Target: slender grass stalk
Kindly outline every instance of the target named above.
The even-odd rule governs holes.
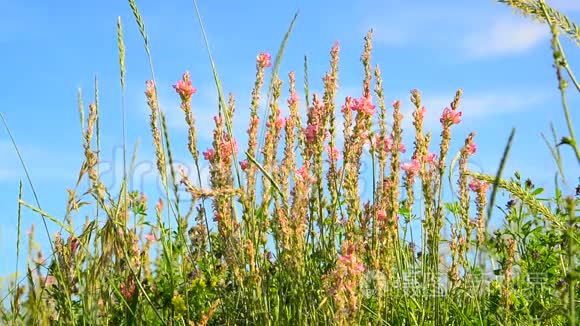
[[[503,173],[504,168],[507,161],[513,140],[515,136],[516,129],[512,128],[502,155],[499,166],[492,184],[492,189],[491,196],[489,202],[487,213],[486,230],[491,218],[494,207],[496,197],[499,187],[499,182]]]

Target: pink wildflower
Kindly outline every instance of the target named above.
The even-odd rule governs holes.
[[[73,236],[69,241],[70,245],[71,255],[74,255],[76,252],[80,244],[80,242],[77,238]]]
[[[277,130],[284,128],[286,121],[283,117],[278,117],[276,120],[274,125]],[[266,124],[266,125],[269,129],[271,126],[271,124],[269,120]]]
[[[369,115],[369,116],[374,114],[375,110],[375,105],[373,105],[370,97],[362,97],[359,99],[355,99],[352,104],[351,109],[354,111],[358,111],[359,113]]]
[[[291,106],[299,104],[298,103],[298,96],[296,92],[292,92],[288,100],[288,104]]]
[[[45,279],[45,283],[44,283],[46,287],[49,287],[56,284],[57,283],[57,279],[53,276],[52,275],[48,275]]]
[[[271,67],[271,56],[270,54],[266,52],[261,52],[263,53],[258,54],[257,58],[257,62],[260,68],[265,68]]]
[[[120,291],[123,297],[127,300],[131,300],[134,294],[136,289],[135,284],[132,280],[127,281],[129,282],[125,282],[121,283],[120,287]]]
[[[304,134],[305,132],[305,136],[308,142],[313,142],[315,139],[317,132],[318,126],[315,124],[309,124],[305,129]]]
[[[423,106],[418,112],[420,119],[423,119],[426,112],[426,108]]]
[[[354,100],[351,96],[347,96],[345,99],[345,105],[344,103],[341,107],[341,112],[344,113],[345,113],[346,110],[351,109],[352,109],[354,101]]]
[[[446,107],[444,110],[440,119],[440,122],[444,125],[451,125],[460,123],[461,121],[462,112],[456,110],[452,110]]]
[[[477,147],[475,143],[471,142],[467,144],[466,149],[469,154],[472,155],[476,153]]]
[[[427,163],[432,164],[430,165],[435,165],[436,163],[437,157],[435,153],[429,153],[426,158]]]
[[[173,87],[183,100],[189,100],[194,93],[196,92],[196,90],[192,85],[192,81],[191,83],[189,72],[184,72],[182,80],[177,81],[177,82]]]
[[[150,242],[153,242],[157,240],[155,239],[157,239],[155,234],[151,232],[152,233],[149,233],[145,235],[145,239]]]
[[[474,192],[486,192],[489,186],[489,183],[475,179],[472,179],[471,183],[469,184],[469,188]]]
[[[377,219],[380,221],[382,221],[386,219],[387,215],[386,211],[382,209],[381,209],[377,211]]]
[[[215,156],[215,150],[213,148],[209,148],[204,152],[203,153],[204,158],[209,161],[213,160],[213,159]]]
[[[338,258],[341,264],[345,266],[346,266],[349,271],[354,273],[357,274],[364,272],[365,268],[363,264],[357,259],[357,257],[352,254],[346,254],[344,255],[339,255]]]
[[[220,153],[223,157],[227,157],[231,156],[236,153],[238,149],[236,140],[234,139],[233,139],[229,141],[225,141],[225,140],[220,143]]]
[[[421,165],[418,159],[413,159],[409,162],[408,162],[401,164],[401,168],[405,171],[408,176],[412,177],[418,175],[419,172],[421,168]]]
[[[145,94],[147,98],[152,98],[155,93],[155,84],[153,80],[149,80],[147,81],[146,82],[146,89]]]
[[[160,198],[157,204],[156,205],[156,210],[159,212],[161,212],[163,209],[164,204],[162,199]]]
[[[315,180],[315,178],[310,176],[308,169],[307,170],[306,166],[302,166],[302,167],[298,169],[295,171],[298,176],[303,180],[307,182],[314,182]]]
[[[336,146],[332,147],[329,144],[327,147],[328,154],[331,161],[338,161],[338,160],[340,157],[340,152],[338,148]]]
[[[386,138],[384,142],[385,150],[389,152],[392,150],[393,142],[392,136],[391,138],[390,136]],[[405,153],[406,152],[406,148],[404,144],[405,143],[400,143],[399,146],[399,150],[401,153]]]
[[[247,160],[244,160],[239,162],[240,166],[243,171],[246,171],[247,167],[248,169],[249,164]]]

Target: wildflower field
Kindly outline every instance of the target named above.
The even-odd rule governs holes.
[[[135,0],[128,0],[127,19],[117,18],[116,34],[118,80],[123,96],[114,126],[103,123],[101,97],[97,78],[93,90],[79,94],[82,164],[74,174],[76,182],[67,191],[64,215],[42,209],[34,183],[34,169],[27,169],[26,152],[18,146],[18,131],[1,112],[2,134],[14,146],[11,155],[17,155],[23,171],[14,211],[2,213],[16,223],[15,261],[2,261],[14,270],[1,281],[0,325],[549,325],[577,325],[580,314],[579,185],[580,151],[572,119],[580,117],[568,99],[579,97],[580,87],[565,51],[578,52],[580,26],[543,0],[501,0],[494,4],[541,25],[549,34],[554,89],[559,94],[550,114],[566,128],[540,135],[547,125],[532,126],[547,145],[532,151],[547,151],[553,158],[552,165],[538,167],[554,179],[549,191],[518,171],[506,170],[517,129],[500,130],[507,139],[493,149],[501,158],[490,171],[472,163],[482,149],[476,132],[458,134],[454,130],[469,118],[469,107],[462,107],[462,88],[448,95],[447,106],[426,108],[421,90],[411,89],[407,98],[397,100],[385,91],[384,81],[398,78],[383,72],[393,62],[375,62],[373,55],[374,30],[360,36],[360,62],[343,62],[340,42],[328,45],[328,59],[323,76],[310,76],[308,58],[294,71],[281,71],[280,66],[295,25],[300,23],[299,13],[294,16],[276,52],[256,52],[254,84],[247,87],[250,103],[239,103],[219,77],[226,74],[214,60],[197,1],[192,4],[208,56],[197,61],[208,60],[217,92],[209,120],[197,109],[197,76],[186,71],[169,85],[156,80],[145,14],[141,14]],[[124,28],[130,23],[140,32],[151,77],[142,83],[141,99],[148,111],[147,123],[126,120],[127,67]],[[151,148],[159,193],[148,193],[129,182],[138,160],[137,148],[124,132],[127,124],[141,123],[148,133],[141,146]],[[122,126],[122,181],[114,187],[103,181],[101,137]],[[186,128],[185,142],[175,141],[159,93],[169,90],[179,104],[180,121]],[[343,67],[360,67],[362,79],[355,93],[340,97]],[[187,165],[176,161],[175,150],[187,150]],[[211,142],[201,147],[202,130],[211,130]],[[434,128],[426,127],[426,114],[438,116]],[[234,116],[249,110],[242,124]],[[46,234],[48,241],[36,242],[39,233]],[[24,228],[25,218],[35,221],[30,228]],[[404,116],[403,107],[411,107],[410,114]]]

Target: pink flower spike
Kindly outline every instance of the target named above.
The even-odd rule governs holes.
[[[146,89],[145,93],[146,97],[151,98],[155,93],[155,84],[153,80],[149,80],[147,81],[146,82]]]
[[[459,124],[461,121],[462,112],[456,110],[452,110],[446,107],[444,110],[440,119],[440,122],[444,125],[448,125]]]
[[[338,40],[336,41],[335,42],[332,48],[332,51],[338,51],[340,47],[340,44]]]
[[[239,162],[240,166],[243,171],[246,171],[247,167],[248,169],[249,164],[247,160],[244,160]]]
[[[173,87],[183,100],[189,100],[194,93],[196,92],[196,90],[192,85],[192,81],[191,83],[189,72],[184,72],[182,80],[177,81],[177,82]]]
[[[308,169],[307,170],[306,166],[302,166],[302,167],[298,169],[295,171],[298,176],[304,181],[309,182],[314,182],[315,180],[315,178],[310,176]]]
[[[305,132],[305,136],[308,142],[313,142],[315,139],[317,131],[317,125],[313,124],[309,124],[305,129],[304,134]]]
[[[148,241],[153,242],[155,242],[157,239],[154,233],[149,233],[145,235],[145,239]]]
[[[435,165],[436,163],[436,161],[437,157],[435,153],[429,153],[426,158],[427,163],[432,164],[430,165]]]
[[[472,179],[471,183],[469,184],[469,188],[474,192],[481,192],[485,193],[489,187],[489,183],[475,179]]]
[[[278,117],[275,122],[274,127],[279,130],[284,128],[286,121],[284,118],[280,117]],[[268,121],[266,124],[266,125],[269,129],[271,127],[271,123]]]
[[[386,211],[382,209],[381,209],[377,211],[377,219],[380,221],[382,221],[386,219],[387,215]]]
[[[399,146],[399,150],[401,153],[405,153],[406,152],[406,148],[404,144],[402,143],[401,142]]]
[[[370,97],[362,97],[359,99],[354,99],[351,108],[353,111],[357,111],[362,114],[368,115],[370,116],[374,114],[375,110],[375,106],[376,105],[372,104],[372,101]]]
[[[236,153],[237,153],[238,150],[237,143],[234,138],[230,141],[226,141],[224,140],[220,143],[219,147],[220,155],[223,157],[227,157],[231,156]]]
[[[421,165],[418,159],[413,159],[409,162],[408,162],[401,164],[401,168],[405,171],[408,176],[411,177],[418,175],[419,172],[421,168]]]
[[[340,157],[340,153],[339,149],[336,146],[331,148],[329,144],[327,147],[328,154],[331,161],[338,161]]]
[[[45,279],[45,286],[49,287],[56,284],[57,283],[57,279],[53,276],[52,275],[48,275]]]
[[[471,142],[466,146],[466,148],[467,152],[471,155],[475,154],[477,150],[477,147],[475,143]]]
[[[212,148],[210,148],[203,152],[204,159],[208,160],[209,161],[213,160],[213,159],[215,156],[215,150]]]
[[[258,54],[257,58],[257,62],[258,66],[262,68],[266,68],[271,67],[271,56],[270,54],[266,52],[261,52],[263,53]]]
[[[288,100],[288,104],[291,106],[293,105],[297,105],[299,100],[298,96],[296,92],[292,92]]]

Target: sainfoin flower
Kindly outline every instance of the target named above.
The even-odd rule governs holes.
[[[275,128],[279,130],[279,129],[283,129],[286,123],[286,120],[282,117],[278,117],[275,122],[274,124]],[[269,129],[271,126],[271,124],[269,120],[266,124],[266,125]]]
[[[338,161],[338,160],[340,157],[340,152],[338,148],[336,146],[332,147],[329,144],[327,147],[328,154],[331,161]]]
[[[428,153],[426,157],[426,162],[432,165],[434,165],[436,164],[437,156],[435,153]]]
[[[157,203],[156,206],[156,210],[157,212],[161,212],[163,210],[163,206],[164,204],[162,199],[160,198]]]
[[[382,209],[381,209],[377,211],[377,219],[380,221],[382,221],[386,219],[387,215],[386,211]]]
[[[477,147],[475,143],[473,142],[471,142],[466,145],[467,154],[468,152],[471,155],[475,154],[477,150]]]
[[[288,98],[288,103],[290,106],[297,105],[299,99],[297,94],[295,91],[291,93],[289,99]]]
[[[393,142],[393,141],[392,137],[388,136],[384,141],[385,150],[389,152],[392,150]],[[406,152],[406,148],[404,144],[405,143],[400,143],[399,146],[399,150],[401,153],[405,153]]]
[[[419,118],[422,119],[423,119],[426,112],[426,109],[423,105],[423,108],[422,106],[418,112]]]
[[[155,239],[157,239],[155,234],[153,233],[149,233],[145,235],[145,239],[148,241],[153,242],[157,240]]]
[[[192,81],[191,83],[189,72],[184,72],[182,80],[177,81],[177,82],[173,87],[183,100],[189,100],[192,95],[196,92],[196,90],[192,85]]]
[[[259,53],[257,57],[257,62],[260,67],[263,68],[271,67],[271,56],[270,54],[266,52],[261,52],[263,53]]]
[[[338,257],[339,262],[343,265],[351,272],[355,274],[356,274],[364,272],[365,268],[363,263],[355,256],[354,255],[349,253],[350,254],[340,255]]]
[[[204,158],[209,161],[211,161],[215,156],[215,150],[213,148],[209,148],[204,152],[203,153]]]
[[[302,167],[296,170],[295,173],[303,180],[307,182],[314,182],[315,180],[315,178],[310,176],[308,169],[307,170],[306,166],[302,166]]]
[[[346,110],[351,109],[352,109],[354,100],[351,96],[347,96],[345,99],[345,105],[344,103],[341,107],[341,111],[343,114]]]
[[[474,192],[486,192],[489,186],[489,183],[475,179],[472,179],[471,183],[469,184],[469,188]]]
[[[231,156],[236,153],[238,149],[236,140],[234,139],[233,139],[229,141],[224,140],[220,143],[219,150],[220,150],[220,154],[222,157],[226,157]]]
[[[147,98],[152,98],[155,92],[155,84],[153,80],[149,80],[147,81],[146,82],[146,89],[145,94]]]
[[[375,106],[372,102],[370,97],[364,97],[364,96],[359,99],[354,99],[351,108],[353,111],[357,111],[362,114],[371,115],[373,115],[375,111]]]
[[[460,123],[461,121],[462,112],[456,110],[452,110],[448,108],[445,108],[440,119],[440,122],[445,125],[451,125]]]
[[[316,124],[309,124],[305,129],[304,131],[306,139],[309,142],[313,142],[315,139],[317,131],[318,128]]]
[[[244,161],[240,161],[239,163],[242,170],[244,171],[248,168],[249,164],[247,160],[242,160]]]
[[[45,286],[48,287],[49,287],[56,284],[57,283],[57,279],[53,276],[52,275],[48,275],[45,279]]]
[[[421,168],[421,165],[418,159],[413,159],[409,162],[408,162],[401,164],[401,168],[405,171],[408,176],[417,176]]]

